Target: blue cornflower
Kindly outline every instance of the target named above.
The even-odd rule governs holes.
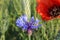
[[[30,30],[37,29],[42,25],[38,23],[40,22],[39,21],[36,17],[36,21],[33,16],[30,20],[29,22],[28,19],[26,15],[24,15],[20,17],[16,20],[16,25],[21,28],[23,29],[21,30],[26,30],[26,31]]]

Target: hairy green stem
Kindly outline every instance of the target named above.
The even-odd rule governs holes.
[[[31,16],[30,4],[30,0],[22,0],[23,2],[24,9],[24,13],[28,18],[29,20]]]
[[[27,36],[29,37],[29,40],[31,40],[31,36]]]
[[[2,33],[1,40],[5,40],[5,35],[3,34]]]

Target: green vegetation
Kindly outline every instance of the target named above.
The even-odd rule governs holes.
[[[26,13],[24,10],[25,5],[24,7],[23,2],[22,0],[0,0],[0,40],[29,40],[28,35],[27,33],[22,31],[21,28],[17,27],[15,22],[17,21],[15,20],[23,14],[27,14]],[[36,18],[36,17],[42,21],[39,23],[43,25],[36,31],[36,30],[33,32],[31,37],[29,38],[32,40],[54,40],[57,35],[60,28],[60,19],[57,19],[51,20],[47,22],[43,21],[38,13],[37,14],[35,7],[36,9],[36,1],[34,0],[30,0],[30,6],[29,4],[30,8],[31,15],[30,13],[30,16],[29,13],[27,13],[28,16],[29,14],[30,17],[33,16]]]

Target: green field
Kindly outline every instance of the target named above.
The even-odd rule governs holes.
[[[54,39],[59,40],[60,40],[60,36],[58,32],[60,31],[60,19],[57,18],[49,21],[43,21],[41,17],[36,11],[36,0],[28,0],[30,1],[25,0],[26,3],[24,3],[24,0],[0,0],[0,40],[56,40]],[[21,15],[25,14],[26,14],[28,18],[31,18],[33,15],[36,19],[37,17],[40,21],[40,25],[41,23],[42,25],[38,30],[34,30],[31,36],[29,37],[27,32],[26,31],[22,31],[22,29],[16,26],[16,19],[20,17]],[[27,5],[27,6],[26,7],[26,5]],[[25,8],[26,8],[26,9],[25,10]],[[28,10],[28,8],[29,8],[29,9]],[[58,38],[57,39],[57,37],[58,37]]]

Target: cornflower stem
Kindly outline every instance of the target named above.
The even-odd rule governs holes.
[[[29,37],[29,40],[31,40],[31,36],[27,36]]]

